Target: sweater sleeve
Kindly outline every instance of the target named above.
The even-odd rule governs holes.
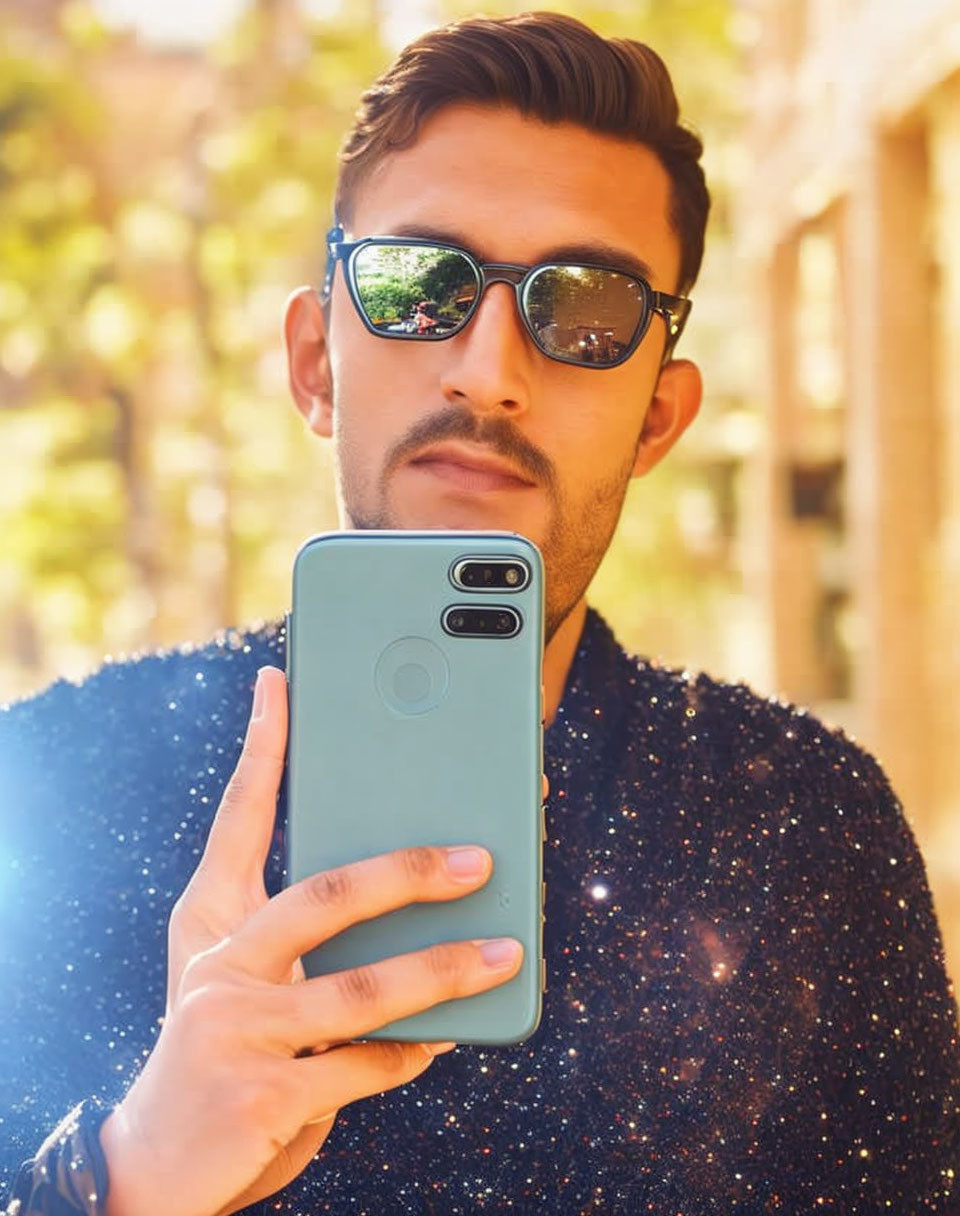
[[[213,647],[202,655],[177,652],[106,665],[78,686],[61,680],[39,695],[0,710],[0,992],[0,1195],[8,1188],[15,1172],[73,1106],[90,1097],[112,1105],[121,1099],[155,1043],[165,1003],[166,928],[171,909],[197,863],[214,809],[240,744],[252,657]]]

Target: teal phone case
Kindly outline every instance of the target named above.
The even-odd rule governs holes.
[[[523,969],[506,984],[481,994],[443,1003],[369,1033],[367,1038],[488,1044],[516,1043],[530,1035],[539,1023],[542,985],[542,729],[543,569],[538,548],[518,534],[489,532],[369,532],[326,533],[307,540],[296,556],[287,643],[290,714],[288,765],[287,882],[395,848],[423,844],[482,844],[493,854],[494,872],[483,889],[454,901],[410,906],[353,927],[303,956],[305,973],[312,977],[448,941],[512,935],[524,944]],[[528,564],[532,578],[521,591],[463,591],[451,582],[451,571],[459,558],[516,557]],[[511,607],[521,613],[522,627],[516,636],[454,637],[444,630],[441,616],[451,605]]]

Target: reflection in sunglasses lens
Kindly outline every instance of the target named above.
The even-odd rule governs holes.
[[[383,335],[427,338],[447,336],[457,331],[475,303],[480,284],[477,272],[464,254],[441,246],[395,243],[375,243],[359,247],[352,260],[352,274],[358,301],[370,325]],[[616,271],[586,266],[558,265],[544,267],[531,276],[523,290],[522,305],[531,328],[547,353],[569,361],[602,365],[618,362],[629,348],[645,319],[646,297],[640,282]]]
[[[540,341],[549,352],[563,358],[585,363],[607,364],[618,360],[630,345],[643,319],[646,301],[641,287],[635,280],[613,271],[583,266],[556,266],[545,268],[532,278],[525,291],[525,302],[529,320]]]
[[[448,335],[460,325],[476,297],[479,283],[472,266],[463,256],[453,250],[421,245],[384,244],[364,246],[358,250],[352,265],[358,299],[370,324],[385,334],[416,335],[428,337]]]

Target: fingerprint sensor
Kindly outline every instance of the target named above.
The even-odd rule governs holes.
[[[431,684],[430,675],[426,668],[418,663],[404,663],[395,673],[393,679],[393,688],[396,698],[403,703],[408,705],[425,700],[429,695]]]
[[[443,652],[434,644],[425,638],[408,637],[400,639],[389,646],[382,652],[376,664],[375,679],[380,696],[389,707],[404,715],[421,715],[436,707],[447,693],[450,672]]]

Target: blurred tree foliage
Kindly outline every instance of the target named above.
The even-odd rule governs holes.
[[[319,278],[337,146],[359,92],[388,59],[367,19],[304,30],[290,24],[284,5],[258,3],[208,55],[159,52],[105,30],[83,3],[64,3],[51,28],[0,30],[0,425],[6,475],[0,484],[0,648],[9,657],[1,692],[24,692],[59,671],[82,672],[104,655],[208,636],[215,628],[283,612],[293,552],[304,535],[335,522],[330,481],[319,445],[309,443],[286,398],[281,329],[284,300],[292,286]]]
[[[0,525],[3,537],[0,591],[13,613],[7,624],[24,660],[40,661],[43,627],[39,618],[45,609],[84,642],[97,638],[96,605],[115,594],[123,577],[121,558],[123,516],[106,371],[90,338],[100,309],[111,305],[109,212],[94,171],[101,113],[73,69],[81,52],[80,39],[64,38],[61,54],[47,58],[18,49],[16,39],[0,36],[0,402],[3,408],[4,477],[0,483]],[[77,561],[77,542],[90,558],[84,565]],[[84,51],[95,58],[97,42],[88,40]]]
[[[0,699],[35,688],[60,671],[79,675],[104,655],[210,636],[214,629],[281,614],[287,603],[292,554],[306,534],[335,524],[329,453],[310,437],[289,403],[280,326],[285,296],[298,282],[319,280],[338,146],[360,94],[391,57],[379,38],[378,4],[343,5],[337,19],[309,24],[289,0],[257,0],[227,36],[204,53],[160,51],[103,29],[83,0],[63,0],[49,28],[0,27],[0,446],[5,467],[0,492]],[[692,547],[678,501],[713,502],[700,465],[676,459],[631,490],[621,534],[597,581],[597,598],[635,647],[672,656],[706,654],[712,612],[732,584],[724,538]],[[641,37],[662,52],[709,148],[725,146],[736,118],[728,7],[723,0],[625,0],[623,4],[554,6],[579,16],[603,33]],[[443,18],[465,15],[473,6],[444,0]],[[488,14],[518,11],[518,5],[486,3]],[[721,189],[712,229],[725,227]]]

